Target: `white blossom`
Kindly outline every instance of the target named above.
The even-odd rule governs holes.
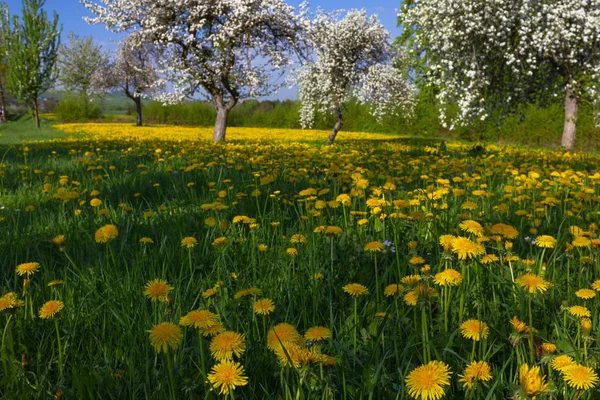
[[[410,112],[413,102],[413,87],[392,63],[400,61],[401,57],[394,54],[390,45],[390,35],[375,15],[368,17],[365,10],[351,10],[341,19],[341,12],[329,13],[319,10],[307,29],[307,38],[315,59],[307,63],[296,73],[295,78],[300,87],[299,96],[302,105],[300,113],[301,125],[306,128],[314,125],[315,111],[337,115],[339,124],[341,128],[343,106],[354,97],[360,103],[371,105],[372,114],[379,120],[403,110]],[[337,132],[334,128],[333,139]]]

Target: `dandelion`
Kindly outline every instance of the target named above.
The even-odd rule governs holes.
[[[191,249],[195,247],[196,246],[198,242],[196,238],[192,237],[186,237],[181,240],[181,246],[187,248],[187,249]]]
[[[418,299],[419,296],[417,291],[413,290],[404,295],[403,298],[404,303],[411,306],[416,306]]]
[[[239,357],[244,353],[246,348],[244,336],[238,332],[230,331],[226,331],[214,336],[210,344],[210,352],[217,361],[230,360],[232,359],[234,354]]]
[[[401,281],[403,283],[410,286],[414,286],[419,282],[422,280],[421,276],[417,275],[410,275],[402,278]]]
[[[225,329],[223,325],[220,321],[217,321],[205,327],[201,327],[200,329],[200,333],[205,337],[212,337],[220,333],[225,331]]]
[[[298,255],[298,251],[297,249],[292,247],[293,248],[288,248],[287,247],[286,252],[289,256],[294,257]]]
[[[262,294],[262,290],[258,288],[254,287],[249,288],[243,289],[239,291],[234,295],[234,299],[239,299],[245,297],[254,295],[258,296],[258,295]]]
[[[424,264],[425,262],[425,261],[422,257],[418,256],[413,256],[409,261],[410,264],[413,265],[417,265]]]
[[[263,315],[267,315],[269,314],[275,310],[275,305],[274,305],[272,300],[267,298],[263,298],[256,301],[254,305],[254,312],[257,314]]]
[[[414,369],[406,376],[406,384],[410,398],[425,400],[436,400],[441,399],[444,395],[444,387],[450,385],[450,369],[446,364],[440,361],[430,361],[429,363],[420,366]]]
[[[16,270],[17,275],[22,276],[26,275],[28,277],[32,276],[34,274],[39,271],[40,265],[39,263],[35,262],[29,262],[31,263],[26,263],[20,264],[16,267],[15,272]]]
[[[164,322],[153,326],[148,332],[151,344],[156,352],[158,353],[162,352],[167,353],[169,349],[175,350],[180,344],[182,340],[182,332],[180,327],[170,322]]]
[[[595,293],[593,290],[583,288],[585,289],[580,289],[575,292],[575,295],[579,298],[586,300],[591,299],[595,297]]]
[[[64,307],[64,303],[59,300],[52,300],[47,302],[40,308],[39,313],[39,317],[43,319],[53,319],[57,313],[61,311]]]
[[[162,301],[166,301],[168,294],[174,288],[168,284],[166,280],[154,279],[146,283],[144,291],[144,296],[150,300],[154,302]]]
[[[214,324],[218,322],[219,316],[207,310],[194,310],[180,318],[179,325],[186,326],[192,326],[199,329],[204,329],[214,325]]]
[[[142,237],[139,241],[140,244],[149,245],[154,243],[153,239],[152,239],[148,237]]]
[[[284,345],[293,343],[300,344],[302,343],[302,338],[295,328],[291,325],[287,323],[281,323],[276,325],[270,329],[267,335],[267,345],[269,349],[274,350],[280,347],[280,343]]]
[[[554,237],[547,235],[536,236],[535,242],[536,246],[543,248],[554,248],[556,244],[557,240]]]
[[[224,361],[212,367],[212,371],[207,375],[208,381],[217,389],[221,388],[219,394],[227,395],[237,387],[247,385],[248,379],[244,375],[245,372],[243,367],[240,363],[229,360],[224,360]]]
[[[474,361],[467,365],[464,371],[463,375],[459,375],[459,382],[462,382],[466,388],[471,389],[478,381],[482,381],[486,382],[492,380],[491,367],[487,362],[483,361]]]
[[[572,245],[575,247],[589,247],[592,243],[590,239],[584,236],[578,236],[580,237],[576,237],[572,242]]]
[[[575,363],[574,359],[570,356],[566,355],[561,355],[552,359],[551,364],[552,368],[555,370],[562,372],[568,367],[569,367],[575,364]]]
[[[544,293],[549,287],[550,289],[551,284],[543,279],[541,276],[532,273],[528,273],[521,276],[514,281],[519,286],[525,289],[528,293],[533,294],[537,292]]]
[[[441,237],[440,235],[439,242],[441,246],[442,246],[445,251],[449,251],[451,248],[452,244],[452,240],[456,238],[452,235],[442,235]]]
[[[374,241],[367,243],[364,248],[364,251],[369,252],[381,252],[385,249],[385,245],[381,242],[377,241]]]
[[[384,295],[387,296],[397,295],[401,293],[403,289],[403,286],[398,284],[389,284],[384,290]]]
[[[519,377],[520,385],[523,391],[526,395],[531,397],[538,396],[548,391],[548,383],[545,382],[545,376],[543,377],[540,376],[540,367],[536,366],[529,368],[528,364],[524,364],[520,366],[519,373]]]
[[[293,234],[290,239],[290,243],[296,244],[297,243],[306,243],[306,238],[304,235],[300,234]]]
[[[332,334],[331,330],[325,327],[319,326],[309,328],[305,333],[303,337],[307,340],[315,342],[326,340],[331,338]]]
[[[343,287],[344,292],[348,293],[349,294],[354,297],[358,297],[359,296],[368,294],[368,289],[363,285],[357,283],[353,283],[347,285]]]
[[[118,236],[119,232],[116,226],[111,224],[107,224],[96,231],[95,235],[95,239],[97,243],[106,243],[114,239]]]
[[[583,306],[572,306],[568,308],[568,312],[572,315],[576,317],[591,317],[591,313],[589,309]]]
[[[487,324],[483,322],[476,319],[472,319],[463,322],[460,326],[460,330],[463,337],[476,341],[487,338],[489,332],[489,328]]]
[[[564,368],[563,373],[563,377],[565,381],[569,386],[578,390],[588,390],[596,386],[598,380],[598,376],[592,368],[582,365],[574,364]]]
[[[57,235],[59,236],[55,236],[52,240],[53,243],[58,246],[64,246],[66,238],[65,235]]]
[[[459,224],[459,228],[462,230],[475,235],[478,236],[483,236],[483,232],[484,232],[483,228],[478,222],[471,220],[466,220]]]
[[[102,200],[98,199],[99,198],[95,198],[90,201],[90,205],[93,207],[97,207],[103,204]]]
[[[18,299],[16,293],[12,292],[9,292],[0,297],[0,311],[4,311],[11,310],[24,306],[24,301]]]
[[[434,283],[441,286],[457,286],[462,282],[463,278],[461,273],[453,269],[448,268],[448,269],[438,273],[434,276]]]
[[[220,237],[216,238],[211,244],[213,247],[221,247],[227,244],[227,238],[225,237]]]
[[[451,251],[457,255],[459,260],[463,260],[470,259],[476,256],[481,255],[485,253],[485,248],[480,244],[474,242],[467,238],[463,237],[457,237],[452,239],[451,244]]]
[[[543,343],[542,345],[542,349],[545,354],[553,354],[555,353],[557,348],[555,344],[549,343]]]
[[[332,236],[333,235],[342,235],[344,231],[343,230],[343,229],[337,226],[327,226],[324,231],[323,233],[326,235]]]

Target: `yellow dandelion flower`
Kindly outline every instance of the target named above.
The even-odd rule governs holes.
[[[288,248],[287,247],[286,252],[289,256],[294,257],[298,255],[298,251],[297,249],[292,247],[293,248]]]
[[[499,257],[497,255],[493,254],[487,254],[489,255],[484,255],[480,260],[481,263],[485,265],[486,264],[488,264],[499,261]]]
[[[90,201],[90,206],[95,207],[97,207],[103,204],[102,200],[98,199],[99,198],[95,198]]]
[[[591,317],[591,313],[589,309],[583,306],[579,306],[575,305],[577,306],[572,306],[568,308],[568,312],[572,315],[576,317]]]
[[[30,262],[28,263],[23,263],[18,265],[15,270],[17,274],[17,275],[22,276],[26,275],[28,277],[32,276],[34,274],[39,271],[40,265],[39,263],[35,262]]]
[[[245,297],[254,295],[257,296],[261,294],[262,294],[262,290],[258,288],[254,287],[249,288],[243,289],[239,291],[234,295],[234,299],[239,299]]]
[[[412,290],[404,295],[403,297],[403,301],[408,305],[412,306],[416,306],[418,299],[419,296],[417,291],[416,290]]]
[[[152,239],[148,237],[142,237],[139,241],[140,244],[149,245],[154,243],[153,239]]]
[[[229,360],[233,359],[234,353],[238,358],[244,353],[246,348],[244,336],[237,332],[229,331],[225,331],[213,337],[209,348],[213,357],[218,361]]]
[[[569,386],[578,390],[588,390],[596,386],[599,379],[597,374],[592,368],[582,365],[575,364],[565,368],[563,371],[564,375],[563,376],[564,380]]]
[[[111,224],[107,224],[96,231],[95,236],[95,241],[98,243],[106,243],[114,239],[118,236],[119,232],[116,226]]]
[[[451,244],[453,239],[455,239],[456,238],[452,235],[441,235],[439,239],[440,244],[443,248],[445,251],[449,251],[451,248]]]
[[[324,229],[323,233],[326,235],[341,235],[344,233],[343,229],[337,226],[328,226]]]
[[[572,245],[575,247],[587,247],[591,246],[592,243],[590,239],[584,236],[578,236],[572,241]]]
[[[401,282],[407,285],[412,286],[416,285],[422,279],[420,275],[411,275],[401,278]]]
[[[192,326],[196,328],[201,329],[209,327],[215,324],[219,319],[218,315],[211,312],[207,310],[194,310],[180,318],[179,324],[183,326]]]
[[[330,329],[320,326],[310,327],[305,333],[303,337],[307,340],[315,342],[323,341],[332,337],[332,333]]]
[[[65,243],[66,238],[65,235],[59,235],[55,237],[52,240],[53,243],[58,246],[63,246]]]
[[[237,387],[247,385],[248,379],[244,375],[245,372],[243,366],[237,362],[229,360],[226,360],[214,366],[213,366],[211,371],[207,376],[208,380],[216,390],[218,388],[221,395],[227,395]]]
[[[215,296],[217,293],[217,289],[213,287],[208,289],[203,292],[202,293],[202,297],[205,299]]]
[[[306,238],[304,235],[300,234],[293,234],[290,239],[290,243],[296,244],[297,243],[306,243]]]
[[[583,333],[584,336],[588,336],[590,334],[592,327],[592,323],[591,319],[587,318],[582,318],[580,322]]]
[[[368,289],[363,285],[357,283],[353,283],[351,284],[345,285],[343,288],[344,291],[354,297],[358,297],[359,296],[368,294]]]
[[[543,343],[542,345],[542,349],[545,354],[553,354],[555,353],[557,348],[555,344],[549,343]]]
[[[21,307],[24,305],[24,301],[20,300],[18,300],[16,293],[12,292],[9,292],[0,297],[0,311],[4,311],[11,310]]]
[[[551,284],[543,279],[541,276],[532,273],[528,273],[521,276],[514,281],[519,286],[525,289],[528,293],[533,294],[537,292],[544,293],[549,287],[550,289]]]
[[[584,288],[585,289],[580,289],[575,292],[575,295],[580,298],[586,300],[591,299],[595,297],[595,293],[594,291],[590,289]]]
[[[457,286],[462,282],[463,278],[460,272],[450,268],[438,273],[434,277],[434,283],[441,286]]]
[[[549,235],[542,235],[536,237],[535,242],[536,246],[544,248],[554,248],[556,244],[557,240],[553,237]]]
[[[225,237],[220,237],[216,238],[211,244],[213,247],[221,247],[227,244],[227,238]]]
[[[429,400],[436,400],[441,399],[444,395],[444,387],[450,385],[450,368],[444,363],[440,361],[430,361],[429,363],[420,366],[412,370],[406,377],[406,386],[410,397],[414,399]]]
[[[49,319],[54,318],[57,313],[61,311],[64,307],[64,303],[59,300],[52,300],[47,302],[40,308],[39,313],[39,317],[43,319]]]
[[[472,319],[463,322],[460,326],[460,330],[463,337],[476,341],[487,338],[489,333],[489,329],[488,325],[484,322],[480,321],[476,319]]]
[[[575,363],[574,359],[570,356],[566,355],[560,355],[558,356],[553,358],[551,362],[552,369],[562,372],[568,367],[574,365]]]
[[[217,321],[213,323],[204,327],[198,328],[200,329],[200,333],[205,337],[211,337],[225,331],[225,329],[223,325],[220,321]]]
[[[477,222],[472,220],[466,220],[459,224],[459,228],[462,230],[475,235],[478,236],[483,236],[484,230],[482,226]]]
[[[364,248],[364,251],[369,252],[381,252],[385,249],[385,245],[381,242],[377,241],[374,241],[367,243]]]
[[[162,352],[167,353],[170,348],[174,350],[179,346],[182,340],[182,332],[180,327],[170,322],[164,322],[155,325],[148,331],[151,344],[156,352],[158,353]]]
[[[195,247],[196,246],[198,242],[196,238],[192,237],[186,237],[181,240],[181,245],[182,247],[186,247],[187,249],[191,249]]]
[[[417,265],[424,264],[425,262],[425,261],[422,257],[418,256],[413,256],[409,261],[410,264],[413,265]]]
[[[548,383],[546,383],[545,378],[540,376],[540,366],[535,366],[531,368],[526,364],[520,365],[519,373],[519,377],[520,385],[523,391],[526,395],[531,397],[538,396],[548,391]]]
[[[384,290],[384,295],[387,296],[397,295],[401,293],[403,289],[403,286],[398,284],[389,284]]]
[[[148,281],[145,286],[144,293],[143,291],[145,297],[154,302],[162,301],[166,301],[168,294],[174,288],[168,284],[166,280],[154,279],[155,280]]]
[[[267,315],[269,314],[275,310],[275,305],[274,305],[272,300],[267,298],[263,298],[256,301],[254,305],[254,312],[257,314],[263,315]]]
[[[451,244],[451,251],[457,255],[459,260],[463,260],[470,259],[477,256],[481,255],[485,253],[485,248],[480,244],[474,242],[467,238],[463,237],[457,237],[452,239]]]
[[[463,375],[459,375],[459,382],[462,382],[466,388],[471,389],[478,381],[482,381],[486,382],[492,380],[491,367],[487,362],[483,361],[474,361],[467,365],[464,371]]]
[[[303,342],[301,335],[297,331],[293,326],[287,323],[281,323],[276,325],[270,329],[267,335],[267,347],[272,350],[279,348],[281,343],[285,345],[294,343],[297,344],[302,344]]]

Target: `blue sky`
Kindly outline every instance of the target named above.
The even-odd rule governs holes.
[[[82,36],[91,36],[106,49],[113,50],[122,36],[109,31],[102,25],[89,25],[83,20],[83,16],[92,16],[78,0],[46,0],[45,8],[50,16],[55,9],[59,16],[59,21],[63,26],[63,37],[66,41],[66,35],[72,31]],[[399,35],[400,31],[396,26],[396,11],[400,6],[400,0],[379,0],[375,1],[359,0],[312,0],[309,5],[313,10],[319,7],[329,11],[339,9],[365,8],[369,14],[377,14],[384,25],[390,31],[393,38]],[[4,0],[10,10],[11,14],[20,14],[21,6],[21,0]],[[284,90],[277,96],[271,96],[276,98],[295,97],[295,91]],[[288,0],[289,4],[296,6],[303,0]]]

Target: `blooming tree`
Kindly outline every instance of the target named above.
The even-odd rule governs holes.
[[[135,37],[129,36],[119,44],[115,59],[110,63],[106,69],[101,70],[96,73],[96,79],[99,83],[101,88],[106,89],[121,89],[125,94],[129,98],[135,103],[136,109],[136,126],[142,126],[142,97],[149,96],[161,88],[161,80],[158,71],[157,59],[160,55],[155,46],[149,42],[138,43],[135,39]]]
[[[478,118],[483,120],[499,108],[510,111],[522,104],[534,102],[546,95],[565,96],[565,120],[561,145],[570,151],[575,148],[578,105],[585,98],[597,99],[597,82],[600,77],[600,1],[530,0],[413,0],[405,2],[400,18],[406,30],[414,33],[415,52],[426,54],[429,64],[427,79],[429,84],[439,89],[437,97],[442,106],[441,115],[443,124],[447,120],[443,107],[451,102],[458,104],[459,112],[451,123],[468,123]]]
[[[162,48],[164,55],[161,59],[161,71],[172,84],[173,91],[160,97],[164,101],[179,101],[200,92],[212,100],[217,112],[213,140],[218,142],[224,140],[229,112],[240,99],[265,95],[273,92],[278,85],[273,84],[272,73],[289,65],[295,52],[299,49],[299,33],[303,30],[304,13],[302,5],[300,14],[282,0],[221,0],[209,1],[187,0],[80,0],[96,17],[87,20],[92,23],[104,23],[109,29],[119,32],[130,31],[142,41],[147,40]]]
[[[314,55],[314,60],[307,63],[297,72],[296,79],[300,87],[299,96],[302,106],[300,114],[301,125],[306,128],[313,125],[316,111],[337,116],[337,121],[327,141],[328,144],[332,144],[343,124],[343,106],[354,97],[358,102],[370,105],[373,114],[379,119],[398,113],[400,109],[411,110],[413,88],[394,63],[400,61],[400,56],[394,54],[389,42],[390,34],[383,26],[376,16],[369,17],[364,10],[351,10],[340,20],[340,13],[327,13],[320,10],[312,21],[307,30],[308,41]]]

